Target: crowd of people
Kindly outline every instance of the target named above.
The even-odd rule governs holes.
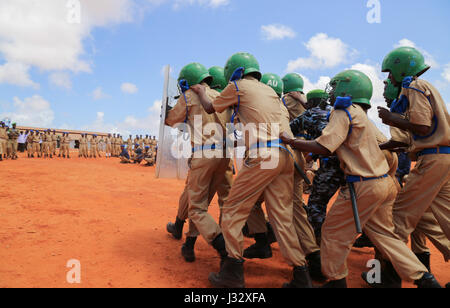
[[[3,122],[0,122],[0,161],[7,159],[15,160],[18,159],[18,152],[22,153],[27,152],[27,158],[52,158],[60,157],[70,159],[71,148],[78,148],[78,158],[101,158],[103,151],[106,158],[115,157],[120,158],[122,163],[125,161],[139,163],[146,160],[148,166],[153,166],[156,161],[157,142],[156,137],[137,135],[133,138],[131,134],[128,140],[124,141],[123,137],[118,134],[111,134],[104,136],[82,134],[80,139],[73,140],[67,132],[58,135],[55,130],[48,129],[43,131],[33,130],[20,131],[17,127],[16,123],[12,123],[11,128]]]
[[[326,88],[304,93],[304,81],[299,74],[289,74],[282,78],[274,74],[262,74],[257,60],[249,53],[238,53],[229,58],[224,69],[219,67],[208,69],[198,63],[190,63],[181,70],[178,81],[181,94],[175,107],[167,106],[166,124],[173,127],[183,124],[203,139],[192,140],[193,156],[189,161],[189,172],[184,191],[180,196],[178,212],[174,223],[168,223],[167,230],[176,240],[182,239],[184,223],[190,221],[181,253],[187,263],[196,261],[195,244],[200,234],[220,256],[220,271],[209,275],[211,286],[222,288],[245,288],[244,259],[266,259],[272,256],[271,244],[276,240],[284,257],[293,270],[292,280],[283,286],[289,288],[312,288],[312,281],[324,282],[323,288],[347,288],[347,258],[353,246],[374,246],[376,259],[382,264],[381,281],[376,281],[367,273],[362,273],[362,279],[371,287],[400,288],[403,280],[412,282],[420,288],[442,288],[432,273],[426,238],[432,241],[447,262],[450,256],[450,116],[442,97],[434,86],[420,77],[430,69],[421,53],[414,48],[402,47],[391,52],[384,59],[382,70],[388,74],[385,84],[386,107],[378,107],[379,116],[392,133],[390,141],[367,116],[373,94],[373,86],[369,77],[361,71],[347,70],[335,75]],[[231,143],[222,136],[234,136],[229,127],[238,129],[239,125],[244,127],[246,152],[245,163],[234,178],[232,160],[227,154]],[[318,166],[307,205],[303,199],[303,181],[309,181],[306,165],[318,161]],[[218,222],[208,212],[210,202],[217,192],[220,211]],[[244,250],[243,235],[253,237],[256,243]],[[213,124],[226,132],[218,135],[206,128]],[[327,212],[327,206],[334,194],[339,191],[338,198]],[[410,163],[404,153],[417,162],[410,173]],[[410,237],[412,242],[412,249],[407,246]],[[401,153],[401,167],[397,153]]]

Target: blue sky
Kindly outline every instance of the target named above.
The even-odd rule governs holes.
[[[419,1],[415,0],[380,0],[381,23],[368,23],[368,0],[331,1],[201,0],[79,0],[81,11],[80,23],[69,22],[66,4],[77,0],[3,0],[0,5],[0,119],[8,116],[22,125],[28,125],[72,129],[86,129],[99,131],[157,135],[160,102],[163,84],[162,67],[167,64],[173,65],[173,78],[186,63],[199,62],[207,66],[224,65],[228,57],[235,52],[244,51],[253,53],[259,61],[263,72],[272,72],[281,75],[294,70],[304,76],[307,90],[324,86],[328,79],[344,69],[356,68],[368,73],[374,83],[375,92],[373,102],[375,106],[382,104],[382,74],[379,66],[385,55],[396,46],[415,46],[426,54],[427,60],[434,67],[423,77],[436,85],[446,101],[450,102],[450,41],[447,31],[450,27],[450,3],[446,0]],[[370,115],[374,121],[379,122],[373,111]]]

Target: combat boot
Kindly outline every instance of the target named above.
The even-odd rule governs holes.
[[[326,280],[326,278],[323,274],[321,268],[321,258],[320,251],[317,251],[306,256],[307,264],[308,262],[309,273],[311,277],[314,281],[321,282]]]
[[[299,266],[294,268],[293,273],[293,279],[291,282],[283,284],[283,288],[313,288],[312,281],[311,276],[310,278],[309,270],[307,266],[303,266],[301,267]]]
[[[230,288],[236,289],[245,288],[244,269],[244,261],[225,257],[221,263],[220,273],[210,273],[209,278],[210,283],[212,284],[214,288]]]
[[[450,282],[446,284],[446,288],[449,289],[450,289]]]
[[[388,289],[397,289],[402,288],[402,281],[400,277],[394,268],[391,262],[384,260],[384,267],[381,272],[381,283],[370,283],[368,277],[368,273],[366,272],[362,273],[361,277],[369,286],[373,288]]]
[[[330,281],[321,287],[321,288],[326,289],[346,289],[347,287],[347,285],[346,278],[344,278],[340,280]]]
[[[228,255],[227,251],[226,250],[226,246],[224,238],[222,234],[220,234],[213,240],[212,244],[213,248],[217,251],[223,262],[224,260]]]
[[[277,242],[277,241],[273,228],[270,223],[271,222],[267,222],[267,236],[269,245],[273,243]]]
[[[420,289],[441,289],[442,287],[431,273],[425,273],[421,279],[415,281],[414,284]]]
[[[358,248],[374,248],[374,246],[370,239],[369,239],[365,233],[363,233],[355,242],[353,246],[353,247]]]
[[[172,234],[172,235],[176,240],[180,240],[182,237],[183,225],[184,227],[185,221],[180,220],[177,216],[176,221],[177,222],[173,223],[169,222],[167,225],[166,230],[167,228],[168,233]]]
[[[197,238],[198,237],[188,237],[187,236],[186,241],[183,245],[181,251],[181,253],[184,258],[186,262],[190,263],[194,262],[196,258],[194,249]]]
[[[272,250],[268,242],[268,238],[266,233],[261,233],[259,234],[255,234],[255,239],[256,243],[246,249],[245,250],[243,254],[244,258],[249,259],[267,259],[272,257]]]
[[[430,256],[432,255],[428,252],[424,252],[426,253],[416,254],[415,254],[419,260],[427,269],[431,274]]]

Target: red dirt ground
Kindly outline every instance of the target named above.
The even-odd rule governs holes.
[[[89,160],[74,158],[70,160],[58,159],[32,159],[22,158],[16,161],[0,161],[0,176],[2,180],[0,195],[0,287],[149,287],[202,288],[210,286],[207,279],[209,272],[218,270],[219,260],[214,251],[203,240],[199,240],[196,248],[197,260],[194,264],[186,264],[180,254],[181,242],[173,240],[166,232],[166,223],[175,219],[178,203],[178,198],[183,189],[183,181],[155,179],[154,169],[141,166],[119,164],[118,158]],[[245,265],[246,283],[249,288],[278,288],[291,277],[291,270],[284,262],[278,247],[274,244],[274,257],[269,260],[247,261]],[[370,249],[354,249],[348,260],[350,270],[349,287],[365,287],[359,275],[365,269],[365,263],[374,256]],[[450,269],[435,248],[432,246],[432,270],[442,285],[450,281]],[[66,274],[70,269],[65,266],[70,258],[81,261],[81,285],[73,285],[66,282]],[[217,204],[215,200],[211,210],[213,215],[218,216]],[[252,242],[246,239],[246,246]],[[404,287],[413,287],[410,283]]]

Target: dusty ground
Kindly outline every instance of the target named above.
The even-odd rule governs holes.
[[[165,229],[166,223],[175,218],[178,201],[184,183],[180,181],[154,179],[154,169],[141,166],[119,164],[117,159],[107,159],[87,160],[74,158],[70,160],[58,159],[49,160],[21,158],[17,161],[0,161],[0,176],[2,180],[0,191],[0,287],[201,287],[210,287],[207,279],[209,271],[218,271],[219,261],[214,252],[203,240],[199,240],[197,246],[197,263],[185,264],[180,254],[181,243],[170,238]],[[245,262],[246,284],[249,288],[279,287],[290,278],[291,270],[284,262],[277,245],[273,244],[275,256],[270,260]],[[364,287],[360,275],[367,261],[373,257],[370,249],[354,249],[348,260],[350,267],[349,286],[354,287]],[[433,270],[439,281],[444,284],[450,281],[449,265],[444,263],[439,253],[432,247],[432,262]],[[81,261],[81,285],[69,285],[66,280],[67,269],[66,264],[71,258]],[[218,216],[217,204],[214,200],[212,214]]]

